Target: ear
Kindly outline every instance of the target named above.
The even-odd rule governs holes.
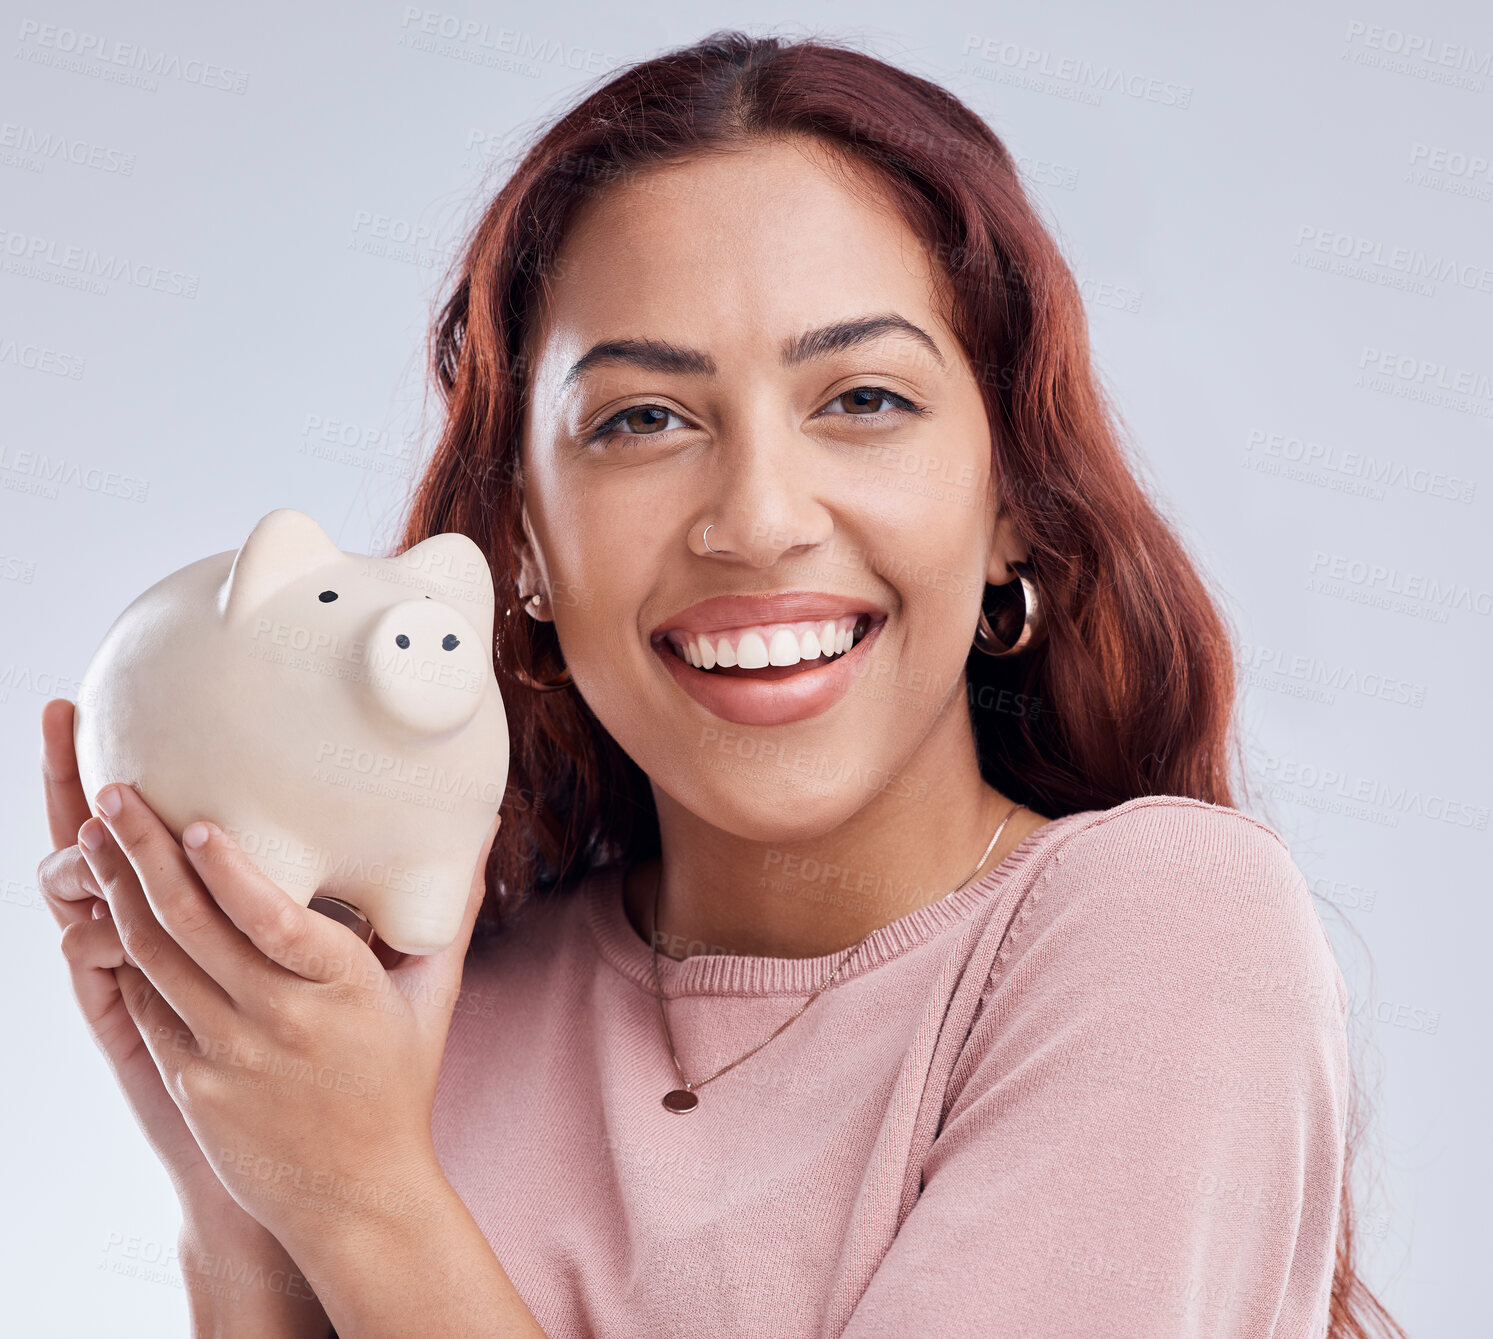
[[[489,564],[480,547],[467,535],[457,532],[447,532],[430,537],[391,559],[435,586],[472,624],[489,642],[493,636],[494,608],[493,584]]]
[[[538,551],[525,501],[521,509],[522,528],[524,537],[519,547],[520,570],[518,576],[518,589],[512,594],[516,606],[523,597],[547,588],[547,582],[535,555]],[[523,607],[525,614],[539,621],[547,621],[548,602],[540,607],[544,612],[537,613],[527,606]]]
[[[344,555],[311,517],[295,509],[281,508],[266,514],[256,525],[235,557],[230,573],[219,593],[219,614],[226,619],[238,619],[262,604],[272,594],[313,570],[342,559]]]
[[[987,567],[986,582],[991,585],[1002,586],[1016,580],[1018,576],[1011,563],[1028,561],[1029,547],[1017,530],[1011,511],[1002,509],[995,526],[995,542],[992,548]]]

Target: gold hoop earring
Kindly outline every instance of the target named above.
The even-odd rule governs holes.
[[[535,691],[542,692],[554,691],[570,686],[573,682],[568,666],[564,668],[560,676],[552,680],[542,680],[534,678],[519,661],[515,652],[512,667],[513,676],[521,683]],[[537,592],[532,595],[524,598],[523,603],[537,608],[544,600],[543,592]],[[505,638],[510,628],[509,620],[516,610],[510,608],[504,611]]]
[[[982,605],[972,645],[984,654],[997,658],[1017,655],[1034,646],[1043,634],[1045,622],[1043,608],[1036,583],[1022,569],[1027,564],[1011,564],[1017,575],[1016,581],[1008,584],[1019,584],[1023,603],[1023,621],[1020,633],[1010,645],[1004,647],[998,640]]]

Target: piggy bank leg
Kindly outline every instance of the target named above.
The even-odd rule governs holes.
[[[401,952],[417,955],[431,954],[448,946],[459,933],[471,880],[442,874],[431,876],[428,886],[415,893],[382,889],[366,898],[368,905],[362,909],[382,941]]]

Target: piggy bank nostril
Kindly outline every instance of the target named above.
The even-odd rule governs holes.
[[[442,648],[447,651],[454,650],[459,644],[459,639],[453,634],[447,634],[443,639],[442,644]]]
[[[410,644],[409,638],[404,634],[400,633],[395,638],[396,645],[402,649],[407,649]]]

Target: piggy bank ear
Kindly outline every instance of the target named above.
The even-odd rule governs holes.
[[[392,559],[420,576],[419,585],[433,584],[454,607],[458,608],[478,632],[490,642],[493,634],[494,608],[493,584],[489,564],[481,548],[467,535],[457,532],[446,532],[431,537],[411,547]]]
[[[220,595],[219,609],[224,618],[232,619],[258,607],[268,597],[300,577],[317,568],[345,557],[311,516],[290,508],[281,508],[268,513],[258,522],[238,553]]]

